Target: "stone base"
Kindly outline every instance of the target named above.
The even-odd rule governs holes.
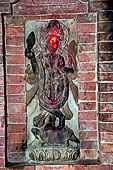
[[[42,164],[51,163],[64,163],[71,162],[69,163],[73,162],[79,158],[79,154],[80,150],[79,146],[78,148],[68,147],[56,146],[55,145],[53,149],[51,146],[47,146],[49,147],[34,148],[26,151],[26,158],[28,162],[33,163],[40,163],[38,164],[44,163]]]

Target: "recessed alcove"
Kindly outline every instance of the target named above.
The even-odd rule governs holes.
[[[61,9],[57,9],[59,13],[55,13],[56,8],[53,8],[53,14],[48,15],[46,9],[42,6],[39,11],[39,8],[36,0],[32,4],[30,0],[25,3],[22,1],[12,5],[13,10],[13,14],[4,16],[5,39],[6,63],[6,82],[7,92],[6,96],[7,102],[7,166],[46,164],[98,164],[100,159],[99,150],[99,138],[98,115],[98,96],[97,91],[98,87],[97,78],[97,65],[98,61],[97,56],[97,13],[88,13],[88,2],[83,2],[78,0],[70,14],[70,10],[64,10],[63,16]]]

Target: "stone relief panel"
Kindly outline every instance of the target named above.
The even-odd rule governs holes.
[[[27,144],[26,157],[27,161],[37,163],[60,163],[73,162],[79,158],[79,141],[78,118],[78,79],[77,72],[78,74],[77,61],[77,25],[76,20],[72,19],[67,20],[61,20],[35,21],[26,21],[25,26],[25,45],[26,67],[26,76],[25,80],[26,84],[26,98],[27,120]]]

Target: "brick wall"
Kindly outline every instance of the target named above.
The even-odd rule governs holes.
[[[78,74],[79,82],[79,123],[81,146],[80,156],[81,160],[97,160],[95,161],[101,160],[101,165],[93,165],[47,166],[37,166],[21,168],[13,168],[11,169],[34,170],[104,170],[112,170],[113,158],[113,118],[112,114],[113,110],[113,102],[112,67],[112,54],[113,56],[112,47],[112,34],[113,30],[112,22],[113,18],[112,9],[112,1],[104,0],[90,0],[90,2],[80,0],[59,0],[55,1],[47,0],[44,1],[40,0],[26,0],[14,1],[4,0],[4,2],[0,1],[0,8],[1,14],[9,14],[4,16],[1,15],[0,22],[0,169],[4,170],[9,168],[5,168],[5,119],[6,111],[8,114],[8,142],[10,153],[9,160],[17,162],[18,153],[23,151],[22,148],[25,141],[26,131],[25,94],[25,88],[24,77],[25,73],[24,66],[25,62],[24,55],[24,24],[26,20],[54,19],[65,18],[76,18],[78,25],[78,60],[79,76]],[[17,154],[15,161],[14,159],[13,153]],[[5,29],[5,39],[2,34]],[[4,87],[4,80],[8,84]],[[3,45],[4,39],[5,41],[5,48]],[[6,81],[4,78],[4,74],[6,74]],[[4,98],[4,93],[8,96]],[[7,102],[7,110],[6,107],[6,100]]]

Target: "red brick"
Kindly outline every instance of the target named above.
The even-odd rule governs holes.
[[[98,159],[99,155],[97,151],[95,150],[93,150],[91,149],[92,150],[88,149],[84,150],[85,149],[82,150],[81,148],[80,157],[82,160],[86,160],[84,159],[88,160],[93,160]]]
[[[100,132],[113,132],[113,123],[100,123]]]
[[[0,137],[0,147],[4,147],[5,145],[5,137]]]
[[[11,26],[7,25],[6,28],[6,37],[16,36],[20,37],[24,37],[24,28],[20,26]]]
[[[4,104],[4,96],[0,96],[0,104]]]
[[[3,116],[4,114],[4,108],[1,104],[0,106],[0,116]]]
[[[113,93],[100,93],[99,96],[100,102],[113,102]]]
[[[100,43],[99,44],[99,51],[112,51],[113,49],[113,43],[111,42],[102,42]]]
[[[10,162],[14,162],[15,164],[20,162],[24,162],[22,161],[25,160],[25,152],[23,150],[19,153],[9,153],[8,156],[8,161]],[[24,150],[25,150],[25,149],[24,148]],[[20,169],[20,168],[19,167],[19,169]]]
[[[72,18],[76,19],[77,15],[78,14],[70,14],[66,13],[68,14],[63,14],[55,15],[55,18],[58,19],[65,19],[63,18],[68,19],[74,19]],[[54,15],[43,15],[39,17],[42,19],[54,19]],[[26,17],[25,16],[25,18],[26,18]]]
[[[112,153],[113,153],[113,144],[101,144],[100,147],[101,152],[107,153],[105,152]]]
[[[3,54],[3,48],[1,44],[0,47],[0,54]]]
[[[26,125],[24,124],[9,124],[8,127],[8,133],[14,133],[12,134],[17,133],[22,133],[22,134],[26,132]]]
[[[8,104],[8,113],[25,113],[25,104]]]
[[[13,94],[11,95],[15,94],[19,94],[20,95],[25,94],[25,86],[23,85],[8,85],[7,90],[8,95],[9,94]]]
[[[20,46],[24,46],[24,37],[7,37],[6,40],[6,44],[9,45]]]
[[[98,26],[98,32],[112,32],[113,30],[113,23],[107,22],[101,22],[103,23],[99,23]]]
[[[78,24],[78,32],[81,33],[95,33],[96,29],[96,25],[94,24]]]
[[[78,80],[81,81],[94,81],[95,79],[95,73],[91,72],[87,72],[89,73],[79,73],[78,76]]]
[[[21,4],[25,5],[29,5],[30,4],[31,5],[32,4],[32,0],[23,0],[25,1],[21,1],[20,0],[19,5],[23,5]]]
[[[73,170],[88,170],[88,166],[86,165],[73,165]]]
[[[83,92],[88,91],[95,91],[96,89],[96,82],[79,82],[79,90],[81,91],[85,91]]]
[[[96,110],[96,103],[94,102],[86,102],[82,103],[83,102],[79,103],[79,109],[80,111],[89,110]]]
[[[76,2],[78,3],[74,4],[61,5],[55,6],[57,5],[53,6],[52,5],[52,9],[51,6],[49,6],[48,13],[56,14],[56,13],[60,14],[65,13],[85,13],[86,12],[87,14],[88,10],[88,6],[87,3]]]
[[[111,11],[103,11],[99,12],[99,21],[113,21],[113,12]]]
[[[100,114],[99,115],[99,120],[103,122],[113,122],[113,114],[111,113],[102,113]]]
[[[96,44],[79,44],[80,49],[79,47],[79,53],[88,52],[94,52],[96,49]]]
[[[14,55],[8,55],[10,56],[6,56],[7,64],[25,64],[25,58],[23,54],[23,56],[21,55],[17,56],[17,55],[12,56]]]
[[[45,4],[45,5],[49,4],[53,5],[58,4],[58,5],[63,4],[67,4],[68,2],[68,0],[60,0],[54,1],[48,0],[42,1],[44,0],[40,0],[36,1],[38,0],[33,0],[33,3],[36,4],[41,5]]]
[[[3,65],[0,65],[0,76],[1,76],[5,75],[3,73]]]
[[[113,74],[111,73],[99,73],[98,77],[99,75],[99,81],[113,81]]]
[[[5,16],[6,20],[5,18],[5,21],[7,25],[18,26],[23,26],[24,22],[23,16],[13,16],[8,14],[8,15]],[[24,0],[24,1],[25,1],[26,0]]]
[[[4,167],[5,163],[5,158],[0,158],[0,167]]]
[[[4,94],[4,86],[0,86],[0,96],[3,96]]]
[[[7,84],[25,84],[24,76],[18,75],[8,75],[7,78]]]
[[[10,46],[7,46],[6,49],[6,54],[9,55],[15,55],[13,54],[18,55],[24,55],[24,48],[22,47],[16,47],[12,46],[14,47]]]
[[[95,54],[91,53],[84,54],[80,53],[78,55],[78,61],[81,62],[93,62],[97,59],[96,58]]]
[[[88,170],[111,170],[110,167],[110,165],[92,165],[88,167]]]
[[[96,130],[97,128],[97,122],[93,121],[85,121],[83,122],[84,121],[80,122],[80,130],[91,131],[92,130]]]
[[[86,140],[84,141],[88,140],[93,141],[91,140],[96,141],[97,139],[97,131],[80,131],[80,139],[82,140]]]
[[[25,72],[25,66],[21,65],[7,65],[7,74],[24,74]]]
[[[39,16],[33,15],[35,16],[31,15],[27,15],[29,16],[24,16],[24,20],[26,21],[27,20],[37,20],[38,21],[39,20],[40,22],[41,16]],[[47,15],[46,16],[47,18]]]
[[[8,95],[7,97],[8,103],[25,103],[25,95]]]
[[[105,132],[101,133],[100,134],[100,142],[105,142],[103,143],[107,142],[105,143],[109,142],[112,142],[113,144],[113,133],[111,132],[106,133],[108,132],[103,133]]]
[[[112,72],[113,68],[113,64],[111,63],[106,63],[104,64],[99,64],[99,72]]]
[[[97,2],[90,2],[90,12],[95,12],[99,11],[99,12],[104,10],[111,9],[112,9],[112,6],[110,6],[109,7],[108,2],[105,2],[101,1],[103,2],[99,2],[95,1]]]
[[[100,102],[99,107],[100,112],[113,112],[113,103],[101,103]]]
[[[0,157],[6,156],[5,155],[5,147],[3,146],[1,147],[0,148]]]
[[[79,14],[77,17],[78,24],[79,23],[93,23],[94,22],[95,24],[96,20],[96,15],[94,14]]]
[[[95,41],[95,35],[89,34],[79,34],[78,37],[78,43],[94,43]]]
[[[82,100],[91,101],[94,100],[92,101],[96,100],[96,93],[94,92],[79,92],[79,100]]]
[[[101,163],[104,164],[105,164],[105,163],[109,165],[113,164],[113,153],[104,153],[106,154],[101,154]],[[112,168],[109,170],[113,170],[113,166]]]
[[[96,120],[96,112],[79,112],[79,120]]]
[[[8,116],[8,122],[11,123],[26,123],[26,114],[15,114],[17,113],[13,114],[10,113]]]
[[[0,55],[0,64],[3,64],[3,55]]]
[[[26,6],[24,5],[19,6],[21,5],[16,6],[18,5],[14,6],[13,10],[14,14],[15,15],[36,15],[49,14],[48,7],[49,6],[31,6],[31,4]]]
[[[112,61],[113,59],[113,54],[112,53],[108,54],[110,53],[99,53],[99,56],[98,57],[100,62],[103,61]]]
[[[80,63],[79,62],[78,67],[79,72],[84,72],[91,71],[95,71],[95,64],[91,63]]]
[[[2,34],[0,34],[0,35],[0,44],[1,46],[3,41]]]
[[[11,11],[10,3],[0,3],[0,13],[10,13]]]
[[[98,145],[97,146],[97,142],[91,141],[81,141],[80,146],[81,149],[97,149]]]
[[[8,137],[8,142],[11,143],[22,143],[22,141],[25,137],[26,134],[9,134]]]
[[[113,84],[111,83],[99,83],[99,91],[102,92],[112,92],[113,90]]]
[[[98,36],[98,41],[109,41],[113,40],[113,33],[112,32],[110,33],[99,33]]]
[[[23,151],[22,146],[23,148],[23,143],[8,143],[8,153],[13,152],[22,152]]]

